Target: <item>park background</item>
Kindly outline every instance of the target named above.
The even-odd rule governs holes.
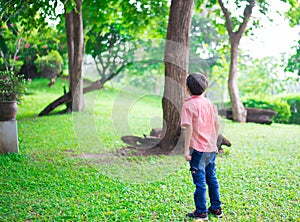
[[[70,110],[69,104],[63,104],[47,115],[40,117],[41,110],[68,91],[70,80],[64,22],[64,7],[61,2],[39,3],[30,2],[31,6],[27,8],[12,1],[1,3],[1,42],[6,50],[2,59],[2,70],[5,70],[4,59],[15,67],[14,72],[25,74],[27,91],[18,105],[19,154],[0,155],[1,175],[0,221],[183,221],[186,212],[193,210],[193,186],[188,169],[188,164],[180,154],[159,155],[131,155],[120,138],[125,135],[147,136],[153,128],[162,127],[164,82],[164,54],[170,2],[117,1],[83,2],[83,25],[85,48],[82,70],[84,87],[91,86],[100,79],[107,80],[99,87],[93,87],[84,96],[84,111],[60,114]],[[280,6],[274,9],[269,2],[260,12],[257,5],[241,43],[239,54],[238,86],[243,104],[250,107],[275,109],[277,113],[270,125],[236,122],[220,117],[221,131],[232,143],[232,147],[226,148],[224,155],[219,155],[217,161],[225,221],[299,221],[299,203],[300,195],[298,188],[300,150],[299,103],[299,13],[294,13],[299,3],[291,0],[285,3],[277,1]],[[222,15],[217,4],[195,1],[190,32],[189,71],[205,71],[211,83],[207,95],[220,108],[230,108],[230,98],[227,90],[230,56],[230,47]],[[281,41],[266,50],[260,45],[259,33],[263,33],[266,27],[277,27],[276,21],[282,21],[291,26],[289,34],[273,33],[276,37],[281,36]],[[237,5],[233,1],[226,6],[232,11],[233,23],[239,23],[245,4]],[[65,5],[68,12],[74,7],[72,2]],[[33,21],[25,15],[36,13]],[[17,57],[12,57],[19,46]],[[257,22],[265,18],[264,24]],[[273,40],[272,34],[268,39]]]

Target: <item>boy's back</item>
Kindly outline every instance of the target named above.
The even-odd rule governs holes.
[[[186,99],[183,105],[182,110],[181,123],[184,125],[192,125],[193,131],[190,143],[190,147],[191,147],[201,152],[212,152],[217,151],[217,146],[216,146],[218,134],[219,127],[218,120],[217,111],[214,105],[206,98],[201,95],[196,96],[194,95],[187,99]]]

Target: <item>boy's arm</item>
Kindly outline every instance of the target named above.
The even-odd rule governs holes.
[[[184,152],[185,154],[185,159],[188,161],[190,161],[192,158],[190,154],[190,142],[192,135],[193,127],[190,125],[183,125],[183,126],[185,129],[185,148],[184,146],[185,150]]]

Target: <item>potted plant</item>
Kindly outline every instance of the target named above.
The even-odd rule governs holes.
[[[16,119],[17,109],[17,101],[20,101],[26,90],[25,83],[25,81],[21,75],[17,75],[12,71],[8,70],[10,71],[0,71],[0,121],[5,121],[14,120]]]

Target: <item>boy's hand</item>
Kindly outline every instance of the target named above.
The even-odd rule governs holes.
[[[191,161],[192,157],[190,154],[185,154],[185,157],[186,161]]]

